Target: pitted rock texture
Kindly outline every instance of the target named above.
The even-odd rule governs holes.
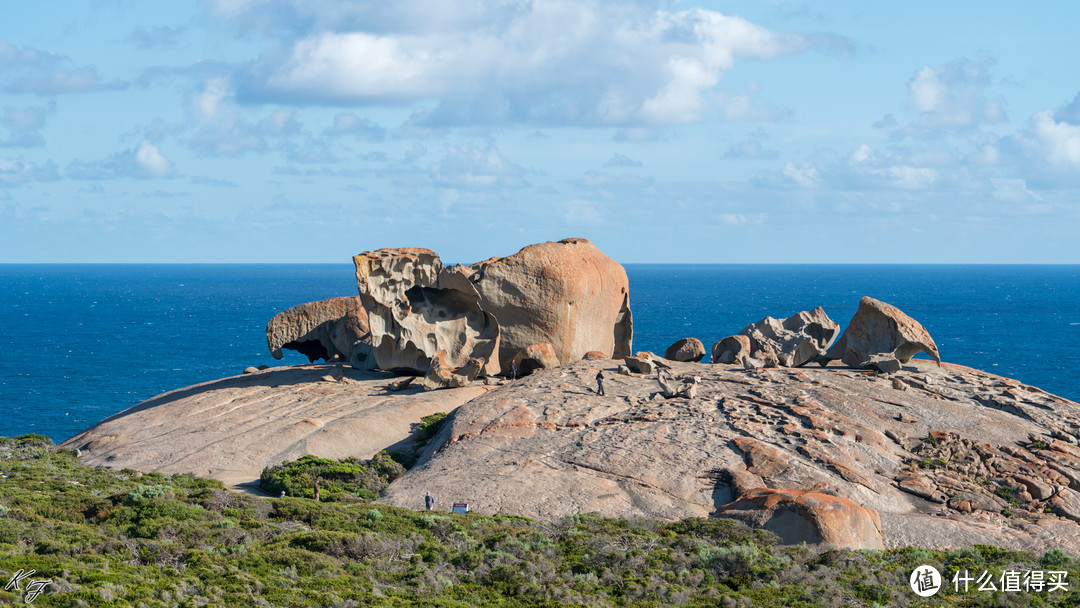
[[[339,365],[308,365],[277,368],[213,381],[165,393],[108,418],[64,442],[63,447],[82,450],[80,458],[85,464],[168,474],[189,472],[216,478],[233,485],[255,481],[264,467],[310,454],[331,458],[370,458],[379,451],[390,448],[406,453],[415,449],[414,434],[423,417],[437,412],[448,412],[491,388],[479,386],[429,392],[416,387],[389,393],[385,385],[394,378],[388,374],[341,368],[342,379],[331,383],[320,379],[339,372]]]
[[[914,355],[924,352],[940,364],[941,360],[934,340],[922,325],[892,305],[867,297],[863,297],[855,314],[843,334],[824,356],[824,360],[841,360],[851,367],[873,367],[889,372],[897,366],[888,359],[894,359],[900,364],[906,364]]]
[[[359,295],[368,313],[371,332],[370,345],[360,350],[353,367],[426,373],[430,359],[438,350],[446,350],[448,364],[459,368],[472,358],[486,360],[483,375],[497,375],[519,351],[545,341],[553,347],[558,364],[575,361],[591,350],[615,356],[629,356],[632,338],[632,316],[629,306],[629,288],[625,270],[585,239],[567,239],[528,246],[511,256],[486,260],[470,266],[443,267],[438,255],[428,249],[386,249],[354,255]]]
[[[681,339],[674,343],[665,350],[664,358],[675,361],[686,362],[694,362],[701,361],[706,354],[705,348],[701,341],[696,338],[690,337]]]
[[[832,321],[820,306],[812,311],[803,311],[784,319],[768,317],[746,327],[738,333],[749,338],[751,347],[750,357],[767,360],[769,352],[775,355],[779,365],[787,367],[799,367],[823,355],[840,333],[839,325]]]
[[[368,316],[358,296],[336,298],[297,305],[275,315],[267,325],[266,331],[268,348],[275,359],[283,359],[282,348],[298,351],[308,357],[310,363],[319,359],[348,361],[359,343],[370,341]]]
[[[513,356],[530,345],[548,341],[553,347],[560,363],[578,362],[587,351],[600,351],[618,359],[630,355],[632,338],[632,316],[629,306],[629,283],[624,268],[585,239],[573,238],[527,246],[511,256],[491,258],[464,268],[480,296],[480,305],[497,319],[501,329],[499,360],[505,368]]]
[[[880,518],[876,512],[844,498],[821,492],[798,490],[780,490],[761,488],[748,491],[737,500],[720,508],[717,516],[742,520],[748,524],[774,532],[786,544],[826,544],[841,549],[884,549],[880,528]]]
[[[484,375],[494,375],[500,371],[498,355],[500,332],[496,318],[480,306],[480,295],[459,268],[444,268],[437,254],[427,249],[406,248],[371,251],[354,256],[360,299],[368,313],[371,342],[357,357],[361,369],[379,369],[427,373],[431,359],[440,350],[446,351],[447,365],[463,368],[471,359],[483,359],[485,363]]]
[[[755,489],[806,491],[837,496],[878,514],[883,546],[963,547],[978,543],[1042,552],[1053,546],[1080,554],[1080,525],[1068,517],[1076,511],[1070,475],[1080,478],[1080,465],[1066,453],[1080,434],[1080,406],[1018,382],[960,366],[913,360],[892,378],[845,367],[780,368],[746,371],[738,366],[670,362],[675,377],[699,377],[695,397],[664,399],[655,376],[607,374],[604,398],[592,392],[598,361],[586,361],[543,371],[480,396],[458,409],[413,470],[390,485],[381,501],[416,508],[426,489],[484,513],[506,513],[551,520],[576,513],[595,512],[605,516],[671,519],[714,515]],[[986,475],[1009,476],[1035,499],[1034,507],[1005,513],[996,490],[988,486],[975,492],[966,483],[978,486],[979,474],[960,468],[921,468],[918,463],[938,457],[958,467],[971,466],[964,456],[934,456],[923,447],[931,433],[950,433],[993,447]],[[1034,455],[1028,447],[1031,435],[1060,438]],[[1039,457],[1037,463],[1003,458],[1010,450]],[[859,532],[853,546],[875,546],[872,534]],[[620,362],[608,361],[602,368],[613,372]],[[907,390],[895,389],[894,379],[900,379]]]

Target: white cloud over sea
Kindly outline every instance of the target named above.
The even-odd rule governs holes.
[[[279,10],[309,25],[279,48],[268,49],[240,78],[239,95],[247,101],[323,104],[350,106],[438,102],[424,122],[436,126],[507,122],[543,125],[669,125],[695,122],[715,106],[708,94],[738,60],[763,60],[842,43],[838,38],[775,32],[742,18],[700,8],[678,11],[659,10],[651,3],[613,2],[599,0],[522,2],[491,0],[462,4],[449,16],[443,2],[402,2],[386,6],[363,3],[326,7],[327,3],[287,4]],[[247,24],[258,22],[251,13],[264,10],[264,5],[222,2],[218,6],[220,13]],[[747,99],[735,98],[725,111],[736,114],[750,112]],[[438,27],[433,26],[414,15],[439,15]],[[337,14],[339,21],[327,22],[325,14]]]

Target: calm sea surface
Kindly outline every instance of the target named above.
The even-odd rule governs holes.
[[[325,265],[0,265],[0,436],[37,432],[61,441],[101,419],[165,391],[237,373],[249,365],[306,363],[306,358],[287,350],[283,362],[273,360],[265,345],[265,324],[274,314],[298,303],[357,293],[351,264]],[[845,327],[865,294],[894,304],[925,325],[938,344],[943,359],[1011,377],[1077,401],[1080,396],[1080,266],[655,265],[628,265],[634,321],[634,349],[660,352],[677,339],[693,335],[708,345],[767,315],[781,317],[819,306]]]

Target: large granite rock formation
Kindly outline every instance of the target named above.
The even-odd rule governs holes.
[[[632,317],[629,307],[629,284],[624,268],[604,254],[585,238],[572,238],[527,246],[509,257],[493,258],[468,266],[467,272],[480,295],[481,306],[498,320],[501,330],[499,357],[504,368],[517,352],[533,344],[546,341],[553,346],[560,363],[576,362],[588,351],[600,351],[619,358],[631,355]]]
[[[841,359],[844,363],[853,367],[874,367],[887,372],[897,371],[901,364],[907,363],[914,355],[924,352],[940,364],[941,360],[934,340],[922,325],[892,305],[864,296],[856,313],[840,338],[821,359],[826,360]]]
[[[913,360],[892,378],[845,367],[781,368],[754,371],[699,363],[670,363],[675,375],[699,377],[694,398],[663,399],[655,377],[608,373],[605,398],[591,393],[598,361],[585,361],[537,373],[472,400],[458,409],[413,470],[390,486],[381,501],[417,508],[426,489],[483,513],[509,513],[550,520],[591,510],[605,516],[673,519],[692,516],[730,515],[776,527],[801,512],[803,536],[787,535],[788,540],[815,539],[847,547],[904,546],[952,548],[981,543],[1042,552],[1053,546],[1080,554],[1080,527],[1069,515],[1080,516],[1076,493],[1080,491],[1080,406],[1015,381],[959,366]],[[1012,491],[1014,505],[999,498]]]
[[[776,355],[779,365],[787,367],[799,367],[823,355],[840,333],[839,325],[832,321],[820,306],[812,311],[803,311],[784,319],[768,317],[748,326],[738,333],[749,338],[751,346],[750,356],[754,358],[765,359],[770,351]]]
[[[318,359],[347,361],[362,342],[369,341],[368,316],[358,296],[336,298],[297,305],[275,315],[267,325],[266,331],[268,348],[275,359],[283,359],[282,348],[299,351],[312,363]]]
[[[423,417],[438,412],[448,412],[491,389],[480,385],[424,393],[419,386],[388,394],[387,383],[394,378],[385,373],[364,372],[337,365],[307,365],[269,369],[183,388],[162,394],[108,418],[64,442],[63,447],[81,450],[81,460],[86,464],[168,474],[189,473],[213,477],[234,485],[255,481],[264,467],[309,454],[332,458],[369,458],[388,447],[407,454],[414,447],[414,432]],[[326,380],[340,375],[341,381]]]
[[[484,375],[497,374],[519,352],[542,341],[551,344],[559,364],[578,360],[588,351],[598,351],[616,356],[629,356],[632,337],[632,316],[629,308],[628,281],[624,269],[585,239],[567,239],[528,246],[511,256],[486,260],[470,266],[443,267],[437,254],[427,249],[385,249],[354,256],[360,298],[368,312],[371,335],[370,345],[364,353],[366,368],[427,373],[428,363],[438,350],[445,350],[449,366],[462,367],[471,358],[485,359]]]
[[[484,375],[492,375],[500,372],[498,356],[500,329],[495,317],[481,307],[479,293],[458,267],[445,269],[438,255],[428,249],[402,248],[367,252],[354,256],[360,298],[368,314],[371,337],[370,344],[358,357],[363,368],[427,373],[432,358],[439,350],[446,351],[446,362],[452,367],[463,367],[472,359],[485,359]]]
[[[235,483],[254,480],[264,466],[309,453],[327,457],[368,457],[382,449],[409,450],[411,433],[422,417],[437,411],[455,411],[448,425],[420,452],[420,464],[390,486],[381,501],[418,508],[426,490],[484,513],[506,513],[553,520],[576,513],[595,512],[605,516],[671,518],[725,515],[771,527],[789,541],[815,540],[847,547],[874,547],[879,529],[884,546],[962,547],[980,543],[1041,552],[1055,546],[1080,555],[1080,406],[1022,383],[960,366],[912,360],[892,378],[844,366],[747,371],[735,366],[667,362],[676,376],[695,379],[693,396],[664,399],[656,377],[607,374],[605,398],[591,392],[598,364],[609,371],[618,362],[590,360],[539,371],[514,383],[423,392],[419,387],[387,392],[389,376],[327,365],[272,369],[173,391],[107,419],[64,443],[90,464],[168,473],[193,472]]]

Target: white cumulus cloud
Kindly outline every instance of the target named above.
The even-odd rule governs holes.
[[[277,3],[283,13],[303,14],[299,21],[314,24],[279,53],[267,52],[241,80],[240,98],[252,101],[282,100],[341,105],[435,103],[427,121],[437,126],[469,122],[636,126],[661,126],[698,121],[710,107],[705,94],[718,86],[721,76],[741,58],[769,59],[828,44],[828,38],[777,33],[741,18],[699,8],[677,12],[658,10],[645,4],[596,0],[568,1],[480,0],[460,7],[460,13],[438,28],[405,24],[395,4],[362,3],[345,9],[335,3],[319,3],[325,11],[342,13],[335,27],[296,3]],[[400,4],[421,14],[446,12],[442,3],[413,0]],[[232,4],[218,7],[225,14],[246,16],[248,23],[259,22],[248,6]]]
[[[169,159],[162,155],[157,146],[146,141],[142,141],[134,152],[135,160],[143,176],[148,177],[166,177],[172,174],[173,170],[173,164]]]
[[[1033,116],[1028,127],[1026,135],[1028,140],[1047,161],[1059,168],[1080,169],[1080,125],[1074,124],[1068,122],[1056,120],[1053,113],[1049,111],[1044,111]]]
[[[1004,122],[1006,118],[1004,103],[1000,98],[988,99],[987,89],[991,83],[990,69],[995,63],[989,56],[982,56],[976,62],[966,58],[958,59],[938,68],[924,66],[916,72],[908,84],[908,100],[911,108],[918,116],[916,127],[927,132],[942,130],[972,128],[982,124],[994,124]]]

